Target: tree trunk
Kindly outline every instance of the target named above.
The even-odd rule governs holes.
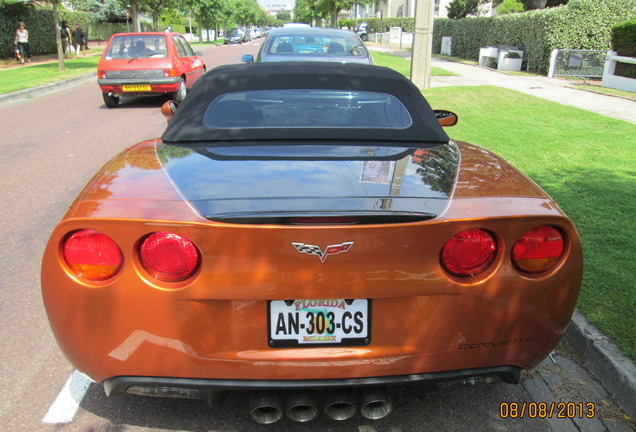
[[[131,19],[132,17],[133,25],[133,32],[141,32],[140,23],[139,4],[139,0],[131,0],[132,10]]]
[[[58,0],[53,0],[52,4],[53,10],[53,16],[55,32],[55,37],[58,55],[58,71],[65,71],[64,54],[61,39],[59,21]]]
[[[331,14],[330,27],[333,28],[337,28],[339,11],[340,11],[337,5],[338,4],[335,4]]]

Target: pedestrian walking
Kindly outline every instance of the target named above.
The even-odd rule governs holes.
[[[68,26],[66,21],[62,21],[60,30],[60,34],[62,42],[63,53],[66,54],[70,53],[70,51],[74,49],[73,46],[71,30]]]
[[[30,63],[31,61],[31,57],[29,40],[28,31],[26,30],[24,22],[19,22],[14,41],[14,44],[17,49],[16,59],[22,63],[26,61]]]
[[[76,22],[72,35],[74,43],[76,55],[79,56],[81,51],[82,55],[85,55],[84,49],[85,45],[85,34],[79,23]]]

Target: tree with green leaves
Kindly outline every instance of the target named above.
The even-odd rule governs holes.
[[[476,14],[481,6],[488,2],[485,0],[453,0],[447,7],[447,14],[448,18],[453,19],[459,19],[467,17],[465,16]]]
[[[278,12],[276,15],[276,19],[280,20],[284,22],[290,22],[291,20],[291,16],[290,12],[286,11],[281,11],[283,12]]]
[[[215,37],[218,33],[219,23],[225,22],[230,13],[229,0],[178,0],[177,6],[180,11],[190,11],[198,24],[199,29],[206,29],[215,28]],[[203,37],[201,30],[199,33],[199,38],[202,43]]]
[[[153,24],[153,28],[155,31],[159,31],[158,25],[159,19],[162,13],[167,10],[176,5],[175,0],[143,0],[143,7],[151,16]]]
[[[325,11],[319,10],[317,5],[320,0],[296,0],[294,9],[293,13],[295,21],[310,24],[312,24],[322,19],[326,19],[329,15]]]
[[[120,21],[125,15],[125,5],[119,0],[68,0],[68,2],[75,10],[82,11],[89,13],[92,18],[97,21],[109,22],[110,21]]]
[[[342,10],[350,10],[353,6],[357,4],[362,6],[375,3],[375,0],[296,0],[294,15],[296,21],[308,23],[310,24],[322,19],[329,19],[329,27],[338,28],[338,16]]]
[[[523,4],[518,0],[504,0],[501,5],[497,7],[497,14],[501,15],[524,12],[525,8]]]

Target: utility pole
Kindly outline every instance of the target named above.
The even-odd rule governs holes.
[[[428,89],[430,86],[430,77],[433,31],[433,0],[416,0],[413,41],[413,47],[410,78],[413,83],[420,89]]]

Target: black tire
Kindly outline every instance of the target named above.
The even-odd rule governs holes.
[[[105,105],[109,108],[116,108],[119,104],[119,97],[113,96],[107,93],[103,93],[103,98]]]
[[[364,41],[368,41],[368,36],[367,34],[363,34],[362,36],[361,34],[361,39]]]
[[[172,94],[172,97],[175,102],[180,103],[184,100],[187,94],[187,90],[185,82],[182,78],[180,82],[179,88],[177,91]]]

